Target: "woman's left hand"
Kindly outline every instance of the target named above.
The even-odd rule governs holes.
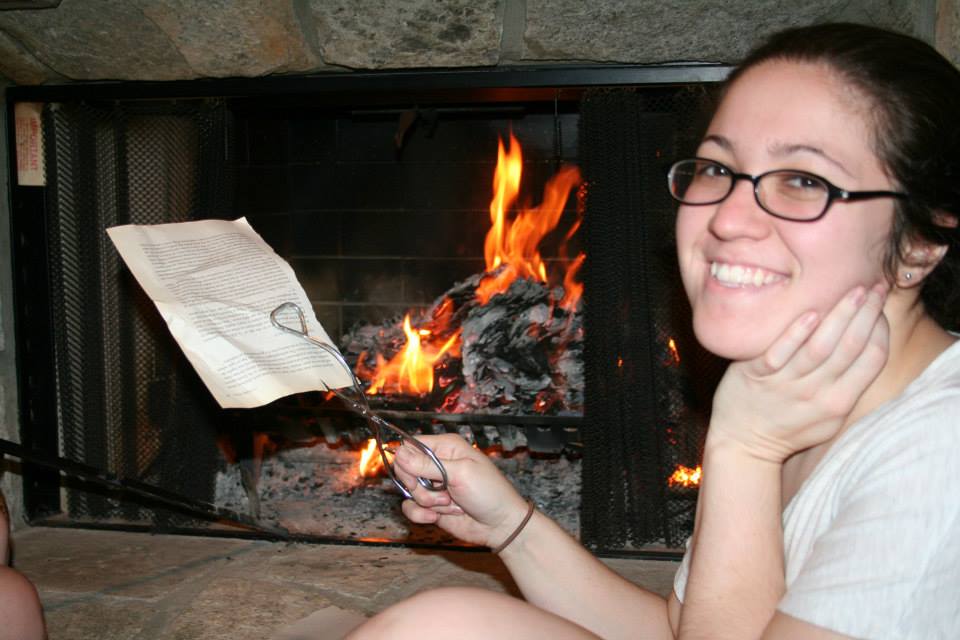
[[[757,359],[731,363],[715,394],[708,438],[715,442],[732,442],[759,459],[780,463],[794,453],[829,440],[840,430],[859,399],[884,366],[888,351],[889,328],[882,312],[888,288],[884,282],[867,291],[861,286],[849,292],[822,320],[814,310],[803,314]]]

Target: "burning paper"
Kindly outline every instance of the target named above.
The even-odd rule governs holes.
[[[208,220],[156,225],[124,225],[106,230],[128,267],[155,304],[177,342],[218,403],[225,408],[249,408],[263,405],[286,395],[325,388],[341,388],[351,384],[349,375],[324,351],[298,337],[278,330],[270,322],[270,313],[283,302],[295,302],[304,312],[309,334],[333,345],[314,315],[311,304],[289,265],[273,251],[242,217],[236,221]]]

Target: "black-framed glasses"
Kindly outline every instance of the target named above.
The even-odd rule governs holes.
[[[668,172],[668,187],[673,198],[682,204],[693,205],[708,205],[720,203],[731,194],[738,180],[747,180],[753,184],[756,202],[764,211],[778,218],[795,221],[810,222],[820,219],[835,200],[852,201],[885,197],[908,198],[908,194],[891,191],[846,191],[815,174],[797,170],[783,169],[766,172],[757,176],[735,172],[720,162],[702,158],[692,158],[676,161]]]

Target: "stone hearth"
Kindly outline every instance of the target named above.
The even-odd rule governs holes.
[[[342,635],[332,625],[353,623],[421,590],[445,586],[473,586],[516,595],[517,590],[501,561],[487,552],[439,551],[385,547],[308,545],[232,539],[36,527],[19,531],[14,538],[17,567],[37,585],[45,610],[50,640],[209,640],[229,637],[233,640],[304,640],[311,637],[335,640]],[[610,567],[634,583],[664,595],[670,592],[677,562],[663,560],[605,559]]]

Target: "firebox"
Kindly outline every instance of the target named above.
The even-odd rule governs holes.
[[[321,392],[293,395],[252,411],[218,409],[109,242],[106,227],[243,216],[292,266],[324,327],[364,381],[374,408],[406,429],[423,433],[458,432],[489,454],[520,490],[597,553],[673,553],[692,529],[699,461],[710,397],[722,365],[695,345],[673,253],[673,206],[662,183],[671,159],[692,153],[716,83],[728,72],[724,67],[675,65],[664,67],[595,67],[338,74],[238,81],[11,88],[9,101],[41,103],[46,184],[14,187],[12,221],[26,511],[34,525],[112,527],[341,542],[456,545],[436,530],[404,523],[397,495],[383,477],[359,467],[369,435],[361,423]],[[377,381],[378,373],[414,343],[431,353],[428,388]],[[551,220],[522,245],[537,255],[535,266],[520,268],[516,257],[490,250],[519,231],[522,216]],[[505,156],[514,156],[521,179],[497,218],[498,186]],[[496,291],[480,292],[511,269],[517,272]]]

